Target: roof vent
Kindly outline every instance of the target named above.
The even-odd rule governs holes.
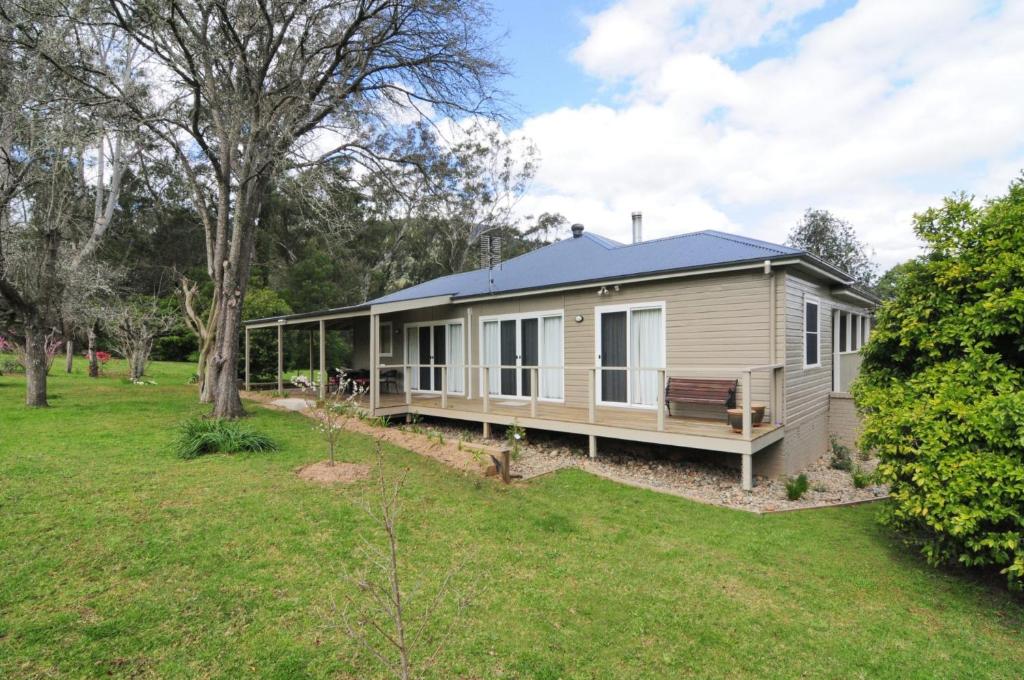
[[[638,211],[632,213],[632,241],[634,244],[642,242],[642,213]]]
[[[571,229],[573,238],[580,238],[584,231],[584,225],[580,223],[577,223],[572,225]]]

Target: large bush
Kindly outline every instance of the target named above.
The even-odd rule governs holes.
[[[865,416],[861,445],[875,449],[881,458],[880,473],[891,486],[894,497],[885,519],[922,550],[929,562],[998,567],[1017,588],[1024,583],[1024,285],[1024,177],[1012,183],[1008,195],[980,205],[961,195],[915,217],[915,231],[926,245],[925,254],[907,266],[898,278],[893,298],[880,307],[871,341],[865,346],[862,372],[853,393]]]

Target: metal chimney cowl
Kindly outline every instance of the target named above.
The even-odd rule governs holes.
[[[572,225],[571,229],[573,238],[581,238],[584,231],[584,225],[580,223],[577,223]]]
[[[632,241],[634,244],[642,242],[642,214],[640,211],[632,212]]]

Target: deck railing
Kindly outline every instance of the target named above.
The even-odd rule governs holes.
[[[484,413],[491,413],[491,397],[506,398],[519,395],[492,394],[490,388],[491,370],[529,371],[529,400],[531,417],[537,417],[541,371],[561,371],[564,392],[564,375],[571,372],[586,372],[588,377],[588,421],[596,424],[598,407],[613,405],[606,402],[599,404],[597,388],[599,377],[606,372],[622,371],[631,374],[650,372],[657,374],[659,387],[654,406],[657,412],[657,431],[664,431],[667,406],[664,401],[664,391],[668,377],[687,377],[700,376],[722,378],[737,378],[739,385],[739,405],[743,412],[742,435],[747,441],[753,438],[752,409],[753,374],[768,373],[768,400],[766,416],[776,425],[783,425],[785,420],[783,390],[785,369],[783,364],[768,364],[742,367],[698,366],[634,367],[549,365],[461,364],[457,365],[408,363],[395,365],[380,365],[379,371],[401,371],[406,406],[413,404],[412,372],[424,369],[440,372],[440,390],[423,390],[439,394],[442,408],[448,408],[448,398],[453,394],[450,390],[449,371],[463,371],[463,392],[454,393],[458,396],[471,395],[470,385],[475,370],[481,375],[483,388],[480,395]],[[379,397],[371,392],[371,408],[379,407]]]

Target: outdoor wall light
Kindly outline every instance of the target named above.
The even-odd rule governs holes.
[[[583,322],[584,318],[584,316],[579,314],[575,316],[575,320],[578,324],[579,323]]]

